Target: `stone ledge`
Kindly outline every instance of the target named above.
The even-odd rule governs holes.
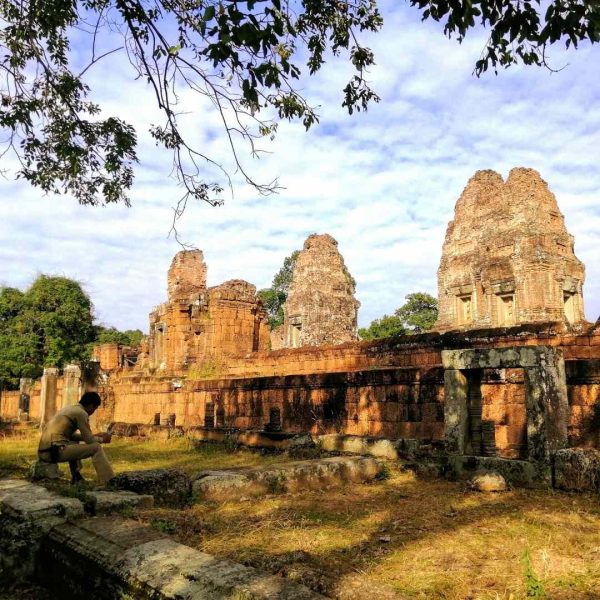
[[[339,452],[372,456],[379,458],[394,460],[400,458],[407,458],[412,460],[418,457],[428,457],[436,454],[436,445],[442,448],[443,442],[432,442],[432,440],[408,438],[399,438],[395,439],[387,438],[338,434],[327,434],[316,437],[317,442],[321,449],[327,452]]]
[[[275,467],[226,471],[207,471],[200,473],[192,485],[194,495],[199,498],[211,498],[220,500],[242,496],[256,496],[277,493],[296,492],[306,489],[322,488],[327,485],[339,485],[346,482],[362,482],[374,480],[383,470],[382,463],[370,457],[333,457],[319,460],[294,462]]]
[[[53,590],[61,590],[63,596],[75,600],[93,598],[100,600],[113,600],[120,597],[132,597],[137,599],[170,600],[185,598],[192,600],[229,600],[234,597],[249,600],[323,600],[323,597],[298,584],[227,560],[222,560],[180,544],[144,525],[116,517],[97,517],[75,525],[67,523],[57,527],[50,533],[44,545],[40,573],[44,583]]]
[[[144,494],[138,494],[134,492],[126,491],[94,491],[85,493],[86,499],[86,510],[94,515],[103,515],[128,509],[148,509],[154,507],[154,499],[152,495]]]

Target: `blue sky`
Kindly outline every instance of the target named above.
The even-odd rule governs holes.
[[[600,48],[583,47],[575,53],[556,49],[549,55],[553,67],[566,67],[556,74],[543,69],[518,67],[476,79],[471,72],[486,39],[479,32],[460,45],[443,37],[440,24],[420,22],[419,14],[404,3],[384,2],[381,7],[386,24],[381,32],[367,40],[375,52],[377,64],[369,78],[382,100],[365,114],[348,116],[341,107],[342,89],[351,72],[343,60],[330,60],[318,77],[302,80],[301,87],[312,104],[320,105],[321,124],[306,134],[301,124],[281,124],[275,141],[264,145],[270,153],[257,161],[244,154],[244,165],[262,182],[277,176],[283,188],[278,195],[259,197],[253,189],[240,183],[222,208],[191,204],[179,226],[182,238],[204,251],[210,286],[232,278],[244,278],[260,288],[268,285],[285,258],[312,232],[333,234],[357,283],[361,326],[401,305],[406,294],[416,291],[436,292],[436,275],[445,231],[456,201],[471,175],[478,169],[494,169],[506,177],[513,166],[537,168],[556,195],[570,233],[576,237],[575,251],[588,270],[584,292],[587,318],[594,321],[600,313],[600,169],[598,165],[600,146]],[[156,147],[145,130],[159,119],[151,92],[132,78],[125,56],[114,55],[89,71],[89,82],[105,115],[116,114],[138,127],[140,160],[130,208],[115,206],[104,208],[80,207],[71,197],[49,196],[11,179],[0,181],[0,284],[24,288],[40,273],[61,274],[81,280],[93,300],[98,319],[106,325],[146,330],[149,310],[166,298],[166,273],[172,256],[180,249],[169,233],[173,207],[182,193],[170,175],[171,155]],[[208,154],[228,165],[229,158],[214,111],[189,95],[184,95],[186,129]]]

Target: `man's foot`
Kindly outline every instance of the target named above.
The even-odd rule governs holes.
[[[85,482],[85,478],[78,472],[74,472],[73,474],[72,472],[71,484],[74,485],[78,484],[82,482]]]

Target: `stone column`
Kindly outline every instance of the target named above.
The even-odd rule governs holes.
[[[30,397],[31,391],[33,384],[33,380],[30,378],[21,378],[20,381],[19,393],[20,391],[19,404],[18,419],[21,421],[28,421],[30,413]]]
[[[445,395],[444,412],[444,437],[446,452],[449,454],[464,454],[465,444],[465,440],[468,424],[468,384],[467,379],[464,373],[457,369],[446,369],[444,372],[444,391]]]
[[[74,405],[78,403],[81,395],[81,368],[77,365],[68,365],[64,368],[63,375],[64,381],[63,386],[62,403],[62,407],[70,405]]]
[[[569,420],[569,411],[564,358],[561,350],[553,348],[544,348],[539,355],[539,363],[535,366],[524,369],[525,375],[525,391],[527,410],[527,426],[528,452],[530,460],[546,462],[550,460],[551,454],[568,445],[567,429]]]
[[[57,388],[58,368],[45,368],[43,374],[41,381],[40,410],[40,425],[42,426],[52,418],[56,412],[57,408]]]

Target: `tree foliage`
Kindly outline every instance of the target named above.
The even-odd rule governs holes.
[[[62,277],[40,275],[25,292],[9,287],[0,288],[0,388],[17,388],[21,377],[40,377],[44,367],[63,367],[67,364],[88,359],[93,342],[116,341],[130,345],[138,343],[142,334],[138,329],[119,333],[116,329],[93,325],[93,307],[91,301],[78,282]]]
[[[283,265],[274,277],[272,283],[271,287],[259,290],[258,294],[262,301],[264,306],[267,311],[269,325],[272,330],[282,324],[284,319],[283,306],[287,298],[288,291],[292,280],[293,270],[300,251],[294,251],[291,255],[285,258]]]
[[[402,321],[397,315],[384,315],[379,319],[373,320],[368,328],[359,328],[359,337],[364,340],[372,340],[398,336],[406,333],[406,330]]]
[[[421,333],[432,328],[437,320],[438,310],[438,304],[437,299],[427,293],[417,292],[405,296],[406,301],[405,304],[395,311],[395,315],[401,319],[408,333]]]
[[[476,27],[477,20],[491,32],[481,57],[476,63],[475,72],[479,75],[490,68],[506,67],[519,62],[529,65],[546,65],[546,53],[548,46],[563,40],[566,47],[576,47],[585,40],[595,43],[600,41],[600,3],[589,0],[552,0],[545,2],[538,0],[527,0],[519,2],[512,0],[475,0],[464,2],[454,2],[447,0],[411,0],[411,5],[422,10],[423,18],[443,22],[445,34],[463,41],[470,30]]]
[[[136,346],[140,344],[144,334],[140,329],[120,331],[114,327],[105,327],[101,325],[94,326],[95,334],[94,344],[115,343],[125,346]]]
[[[397,336],[407,334],[416,334],[430,330],[434,325],[438,315],[437,301],[434,297],[426,293],[417,292],[407,295],[405,304],[398,308],[391,316],[385,315],[379,319],[372,321],[369,327],[359,329],[359,334],[362,340],[371,340]]]
[[[374,63],[373,53],[359,42],[360,32],[378,30],[383,23],[374,0],[194,0],[0,0],[2,92],[0,107],[0,125],[10,134],[7,148],[20,160],[19,176],[46,191],[72,193],[82,204],[129,203],[128,192],[132,184],[137,141],[135,128],[116,116],[101,117],[101,107],[89,100],[88,72],[99,61],[116,52],[126,52],[133,78],[151,87],[164,121],[148,126],[153,139],[173,153],[174,172],[185,191],[180,210],[189,197],[216,204],[229,175],[224,169],[214,181],[204,179],[206,167],[223,168],[192,143],[181,125],[182,99],[190,91],[210,101],[221,124],[238,171],[263,194],[275,190],[276,182],[261,185],[253,180],[239,161],[237,143],[247,143],[252,154],[261,152],[255,143],[261,138],[275,136],[278,119],[300,120],[307,130],[319,119],[314,109],[297,89],[302,72],[313,75],[324,65],[326,53],[346,53],[355,72],[342,91],[342,105],[350,112],[365,110],[370,102],[379,100],[365,79],[367,68]],[[89,63],[81,69],[74,68],[78,51],[89,51]]]

